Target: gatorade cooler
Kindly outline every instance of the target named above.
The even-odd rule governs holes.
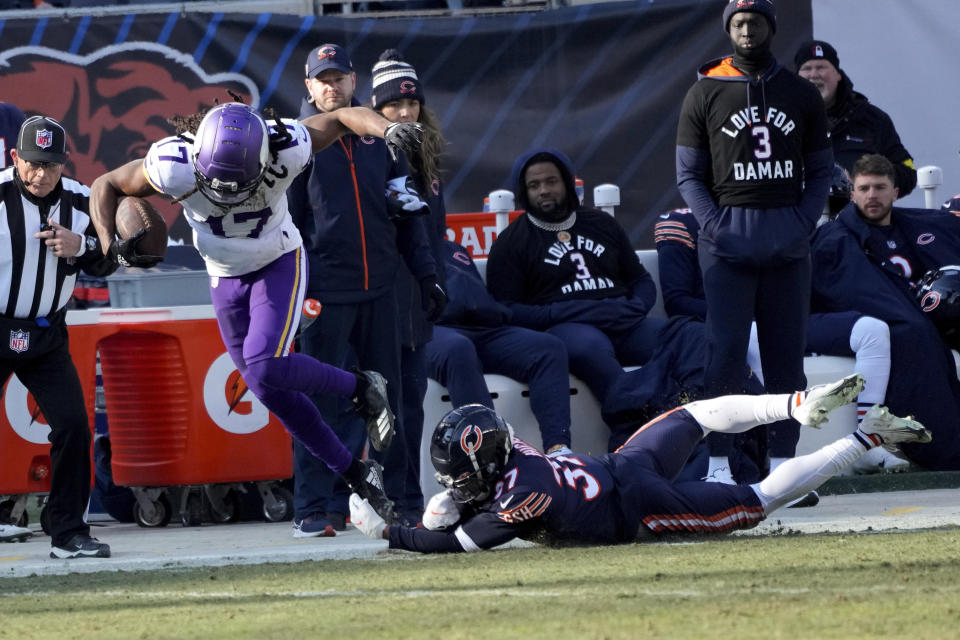
[[[127,486],[153,486],[190,485],[284,479],[292,476],[292,445],[288,433],[247,388],[224,347],[214,318],[128,324],[100,341],[99,346],[113,457],[111,462],[115,483]]]

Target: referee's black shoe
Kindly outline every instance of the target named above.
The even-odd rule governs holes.
[[[108,558],[111,554],[109,545],[100,542],[95,538],[88,535],[78,533],[71,538],[67,543],[59,546],[52,546],[50,554],[51,558],[65,559],[91,557]]]

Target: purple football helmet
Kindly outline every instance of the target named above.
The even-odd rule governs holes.
[[[224,206],[235,206],[248,199],[260,185],[269,164],[269,136],[267,126],[263,119],[255,110],[241,103],[227,103],[213,108],[207,113],[198,128],[193,145],[193,152],[196,180],[199,191],[213,203]]]

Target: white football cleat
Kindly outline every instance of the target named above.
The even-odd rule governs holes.
[[[876,447],[871,449],[858,459],[850,468],[850,472],[854,475],[865,475],[883,473],[894,473],[907,470],[910,466],[910,462],[892,453],[883,447]]]
[[[818,428],[822,423],[828,419],[828,414],[835,409],[855,400],[864,387],[865,379],[861,374],[855,373],[835,382],[815,386],[804,392],[796,394],[799,405],[792,409],[792,417],[802,425]]]
[[[903,443],[929,443],[932,439],[932,433],[921,424],[911,417],[902,418],[894,415],[884,406],[878,404],[871,407],[867,412],[858,430],[877,445],[887,445]]]

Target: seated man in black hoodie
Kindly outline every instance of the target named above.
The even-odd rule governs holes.
[[[569,355],[570,370],[586,384],[601,403],[605,403],[609,389],[623,373],[623,366],[644,364],[653,354],[664,319],[646,317],[656,300],[656,285],[638,258],[623,227],[613,217],[598,209],[578,208],[571,162],[560,151],[545,149],[520,156],[514,164],[511,180],[519,207],[525,210],[493,243],[487,264],[487,287],[494,297],[511,309],[514,324],[549,332],[562,340]]]
[[[569,453],[571,441],[568,367],[566,347],[560,339],[549,334],[510,325],[511,313],[507,307],[494,300],[487,290],[476,266],[465,248],[458,244],[443,240],[445,278],[447,286],[448,304],[434,329],[433,338],[426,346],[428,374],[447,388],[453,407],[476,403],[495,408],[483,376],[484,372],[503,375],[529,385],[531,410],[539,423],[544,451],[549,454]]]

